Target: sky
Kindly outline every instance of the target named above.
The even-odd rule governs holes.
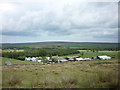
[[[31,1],[33,2],[15,2],[17,1],[11,2],[1,2],[0,5],[0,30],[2,33],[0,37],[2,37],[2,41],[0,42],[7,43],[14,43],[33,42],[38,42],[53,41],[57,41],[78,42],[118,42],[118,3],[116,2],[81,2],[78,0],[40,0],[39,2],[35,2],[35,0]]]

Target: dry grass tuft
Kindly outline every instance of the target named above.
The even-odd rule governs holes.
[[[15,72],[11,72],[10,74],[9,72],[9,78],[8,78],[5,80],[4,80],[2,84],[3,84],[3,86],[11,87],[14,88],[18,88],[22,85],[23,79],[21,75]]]

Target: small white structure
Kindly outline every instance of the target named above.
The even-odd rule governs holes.
[[[107,60],[112,58],[110,57],[105,55],[103,56],[97,56],[98,59]]]
[[[29,57],[27,58],[26,56],[25,61],[30,61],[32,59]]]
[[[58,63],[60,63],[60,60],[58,58]]]
[[[74,61],[74,57],[67,57],[66,59],[70,61]]]
[[[76,58],[76,61],[84,61],[86,59],[80,58]]]
[[[57,56],[53,56],[50,58],[54,59],[58,59],[59,58],[58,55]]]
[[[47,60],[50,62],[52,62],[52,59]]]
[[[43,57],[38,57],[40,59]]]
[[[61,59],[60,62],[67,62],[69,61],[65,59]]]
[[[58,63],[63,62],[68,62],[68,60],[64,59],[66,58],[60,57],[59,56]]]
[[[43,60],[38,60],[36,61],[40,63],[42,61]]]
[[[36,59],[38,58],[40,57],[36,57]]]
[[[85,58],[83,59],[87,61],[92,60],[91,58]]]
[[[5,65],[11,65],[13,64],[9,61],[7,61],[6,60]]]
[[[46,57],[47,60],[50,60],[50,57]]]
[[[36,62],[37,61],[35,57],[32,57],[31,60],[32,61]]]

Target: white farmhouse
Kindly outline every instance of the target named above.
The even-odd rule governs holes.
[[[50,57],[46,57],[46,58],[49,62],[50,58]]]
[[[25,61],[30,61],[32,59],[29,57],[27,58],[26,56]]]
[[[67,62],[69,61],[65,59],[61,59],[60,62]]]
[[[42,61],[43,60],[38,60],[36,61],[40,63]]]
[[[35,57],[32,57],[31,60],[32,61],[36,62],[37,61]]]
[[[87,61],[92,60],[91,58],[85,58],[83,59]]]
[[[59,56],[58,63],[63,62],[68,62],[68,60],[64,59],[66,58],[60,57]]]

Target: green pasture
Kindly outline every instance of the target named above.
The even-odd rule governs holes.
[[[2,57],[2,65],[4,65],[6,61],[9,61],[13,64],[39,64],[37,62],[27,61],[23,61],[15,59],[8,58]]]
[[[110,56],[117,59],[118,57],[118,52],[111,51],[110,53],[109,51],[103,52],[98,52],[100,51],[96,52],[88,51],[90,52],[81,52],[78,54],[73,54],[65,56],[62,57],[73,56],[81,56],[82,58],[93,57],[97,56],[104,55]]]

